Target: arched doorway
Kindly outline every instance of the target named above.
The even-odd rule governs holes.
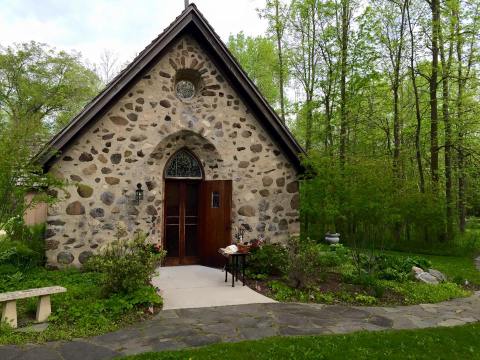
[[[205,181],[204,171],[198,158],[186,148],[182,148],[171,156],[166,164],[164,172],[165,186],[164,209],[164,248],[167,252],[166,265],[182,265],[201,264],[213,266],[220,266],[222,261],[218,254],[218,248],[230,244],[231,238],[231,226],[230,222],[231,214],[232,188],[231,181],[214,180],[210,181]]]

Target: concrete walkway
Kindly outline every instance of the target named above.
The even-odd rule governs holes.
[[[242,286],[241,281],[236,282],[235,287],[232,289],[230,273],[228,277],[229,281],[225,282],[225,273],[220,270],[203,266],[194,265],[190,266],[160,267],[159,271],[159,275],[153,278],[152,283],[161,290],[161,295],[164,300],[163,310],[210,307],[219,306],[264,303],[273,303],[275,301],[256,292],[246,286]]]
[[[311,335],[346,333],[362,330],[373,331],[395,329],[415,329],[439,326],[453,326],[480,321],[480,291],[472,297],[435,304],[393,307],[356,307],[332,305],[285,303],[276,303],[241,305],[206,308],[169,310],[161,311],[155,318],[115,332],[95,337],[67,342],[54,342],[38,345],[0,347],[0,359],[5,360],[93,360],[110,359],[117,356],[153,351],[171,350],[223,342],[234,342],[249,339],[258,339],[272,336]]]

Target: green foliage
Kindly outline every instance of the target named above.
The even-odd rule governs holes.
[[[127,360],[165,360],[184,359],[201,360],[220,359],[241,360],[246,359],[259,360],[282,359],[329,359],[333,360],[356,359],[394,359],[398,360],[409,359],[427,360],[434,359],[475,359],[480,351],[480,324],[471,324],[458,327],[434,328],[415,330],[373,331],[362,331],[344,335],[301,336],[297,337],[275,337],[253,341],[244,341],[237,343],[224,343],[211,345],[196,349],[188,349],[177,351],[167,351],[147,353],[131,356]]]
[[[391,248],[405,244],[411,246],[414,241],[422,242],[425,237],[434,238],[443,231],[444,224],[442,199],[433,193],[428,192],[424,194],[418,192],[417,183],[408,179],[396,179],[391,171],[385,170],[390,168],[390,159],[379,157],[372,159],[364,157],[351,158],[342,171],[336,160],[328,156],[316,156],[312,154],[306,164],[316,173],[311,179],[303,181],[301,187],[301,210],[305,235],[315,239],[322,239],[325,233],[336,231],[341,233],[343,243],[366,247],[387,247]]]
[[[102,287],[105,281],[106,275],[101,273],[80,271],[72,268],[59,271],[50,271],[43,268],[33,268],[18,276],[14,274],[7,283],[0,281],[0,292],[20,290],[34,288],[57,285],[67,288],[67,293],[52,295],[52,314],[49,319],[49,326],[46,331],[39,333],[26,333],[14,331],[4,327],[0,329],[0,344],[36,342],[76,338],[96,335],[115,330],[144,316],[144,310],[146,306],[160,306],[162,301],[152,286],[143,285],[130,294],[115,294],[105,297]],[[33,322],[37,298],[24,299],[17,302],[19,320],[23,322],[26,318]]]
[[[262,36],[256,37],[245,36],[242,31],[236,35],[230,35],[227,45],[229,49],[242,66],[271,105],[277,104],[279,100],[278,75],[278,61],[275,44],[271,38]]]
[[[100,82],[97,76],[83,65],[79,53],[68,53],[64,51],[58,51],[43,44],[32,42],[6,47],[0,47],[0,113],[4,113],[9,121],[16,124],[27,123],[35,132],[35,138],[40,141],[51,134],[50,130],[57,131],[67,123],[99,90]]]
[[[127,232],[123,228],[119,227],[116,234],[116,240],[109,244],[100,254],[92,256],[85,265],[86,269],[96,271],[104,274],[102,287],[106,295],[119,294],[133,294],[143,287],[148,286],[154,273],[156,268],[160,263],[165,254],[164,252],[158,253],[153,252],[151,246],[145,243],[145,235],[140,233],[136,234],[133,240],[126,239]]]
[[[44,265],[44,234],[45,228],[43,224],[32,227],[26,227],[21,218],[15,217],[10,220],[5,226],[7,232],[7,236],[0,238],[0,273],[14,273],[19,269],[25,270],[32,267]]]
[[[359,294],[355,296],[355,301],[365,305],[373,305],[377,303],[377,299],[374,297],[362,294]]]
[[[342,261],[341,257],[334,251],[323,251],[322,247],[317,244],[310,241],[302,241],[298,238],[293,237],[288,240],[288,261],[287,274],[290,284],[295,288],[306,288],[313,285],[320,277],[333,268],[339,265]]]
[[[401,284],[394,282],[388,282],[388,287],[401,294],[404,296],[404,300],[406,304],[431,303],[435,303],[461,297],[465,297],[471,294],[469,291],[462,289],[462,287],[453,283],[443,283],[433,286],[429,284],[409,281]]]
[[[26,196],[32,189],[53,187],[62,188],[63,182],[48,174],[43,174],[40,168],[31,161],[32,152],[31,143],[36,143],[33,138],[35,134],[35,130],[33,126],[27,123],[22,123],[16,124],[1,122],[1,109],[0,112],[0,155],[0,199],[0,230],[2,230],[5,226],[15,240],[21,240],[24,230],[22,219],[25,211],[40,202],[51,203],[56,199],[45,193],[38,193],[28,202],[24,200]]]
[[[421,256],[417,254],[389,252],[370,252],[363,250],[349,249],[340,244],[330,246],[295,240],[289,243],[288,269],[293,269],[291,275],[287,269],[286,277],[268,281],[271,296],[280,301],[291,301],[333,303],[338,302],[362,305],[383,304],[413,304],[446,301],[453,298],[469,296],[471,291],[464,289],[465,281],[476,284],[480,279],[480,273],[475,269],[472,258],[462,258],[439,256]],[[433,268],[440,270],[452,281],[434,286],[414,281],[411,275],[411,266],[418,266],[424,269]],[[354,264],[355,255],[359,264]],[[258,280],[268,280],[267,276]]]
[[[247,270],[250,276],[255,275],[258,279],[258,275],[270,275],[279,276],[284,274],[287,264],[287,251],[281,244],[266,244],[256,249],[253,249],[248,259],[248,265]]]

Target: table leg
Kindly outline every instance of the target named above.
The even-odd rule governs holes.
[[[1,321],[4,322],[8,323],[12,328],[17,328],[17,317],[16,304],[16,300],[12,300],[10,301],[4,302],[3,305]]]
[[[240,265],[239,256],[236,256],[236,280],[238,283],[240,270]]]
[[[245,254],[242,258],[242,281],[244,287],[245,285],[245,272],[246,262],[246,258]]]
[[[228,277],[229,261],[228,257],[226,258],[225,267],[225,282],[227,282]]]
[[[235,257],[233,256],[231,256],[231,267],[232,283],[232,287],[234,287],[235,283],[234,284],[235,280]]]

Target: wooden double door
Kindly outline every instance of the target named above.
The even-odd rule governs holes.
[[[166,265],[181,265],[200,264],[210,266],[221,266],[223,261],[218,252],[218,248],[228,246],[231,242],[231,215],[232,193],[232,182],[220,180],[209,181],[187,180],[166,180],[165,185],[164,220],[164,248],[167,252]]]

